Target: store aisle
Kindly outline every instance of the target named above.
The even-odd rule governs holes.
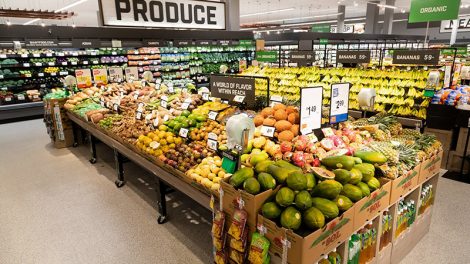
[[[159,226],[156,221],[156,213],[152,179],[148,173],[129,163],[125,164],[127,176],[131,183],[118,190],[114,184],[115,176],[112,160],[112,151],[100,144],[98,148],[100,161],[92,166],[88,161],[88,150],[84,145],[78,148],[57,150],[51,146],[41,119],[0,125],[0,264],[29,264],[114,263],[150,263],[207,263],[210,258],[210,226],[211,216],[210,212],[194,203],[183,195],[176,193],[172,195],[169,205],[170,222]]]

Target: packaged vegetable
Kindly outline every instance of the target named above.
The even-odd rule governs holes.
[[[230,249],[229,257],[234,263],[238,264],[242,264],[244,263],[245,255],[244,253],[241,253],[233,249]]]
[[[229,229],[228,232],[229,235],[238,240],[240,240],[245,228],[247,219],[247,213],[245,210],[237,209],[234,212],[233,218]]]
[[[214,238],[221,238],[223,233],[225,221],[225,215],[223,211],[217,210],[216,209],[214,216],[212,228],[212,234]]]
[[[268,252],[270,245],[270,243],[268,239],[259,233],[255,232],[252,237],[251,244],[250,246],[248,259],[251,264],[260,264],[269,263],[269,256]]]
[[[228,237],[230,238],[230,248],[238,251],[242,253],[244,253],[246,249],[248,234],[248,228],[245,228],[241,239],[239,240],[236,239],[232,237]]]
[[[215,253],[214,260],[215,264],[226,264],[228,263],[227,258],[227,256],[225,252],[223,251],[219,251]]]

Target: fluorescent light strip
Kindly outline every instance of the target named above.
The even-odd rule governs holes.
[[[333,14],[329,14],[313,16],[300,17],[296,18],[278,19],[274,20],[260,21],[248,23],[243,23],[246,24],[254,24],[265,23],[269,23],[283,21],[288,21],[304,19],[315,18],[327,17],[332,16],[336,16],[341,14],[343,13],[335,13]]]
[[[259,15],[270,14],[284,12],[295,10],[295,8],[288,8],[284,9],[281,9],[268,11],[255,13],[240,15],[240,17],[246,17]]]
[[[89,1],[87,0],[80,0],[78,1],[61,8],[54,11],[54,13],[57,13],[66,10],[83,3]],[[24,23],[23,25],[29,25],[36,22],[42,20],[38,18],[37,18]]]
[[[377,4],[377,6],[385,8],[395,9],[399,8],[398,7],[390,5],[382,4]]]

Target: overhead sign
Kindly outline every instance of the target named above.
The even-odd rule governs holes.
[[[359,51],[345,50],[338,50],[336,55],[336,59],[337,63],[370,63],[371,52],[368,50]]]
[[[313,133],[315,129],[321,128],[322,118],[322,109],[323,91],[323,87],[319,86],[320,87],[311,87],[301,88],[300,121],[300,131],[302,135],[305,135]]]
[[[460,4],[461,0],[411,0],[411,4],[409,18],[409,23],[428,22],[434,21],[451,20],[458,18]]]
[[[311,31],[317,33],[330,33],[330,25],[326,24],[319,24],[317,25],[312,25]]]
[[[192,44],[192,40],[175,40],[174,42],[174,46],[178,47],[182,47],[191,46]]]
[[[470,31],[470,16],[463,16],[465,17],[460,17],[458,20],[458,32],[466,32]],[[453,28],[454,22],[454,20],[446,20],[441,22],[440,33],[451,33]]]
[[[101,44],[99,40],[95,39],[73,39],[72,42],[72,46],[75,48],[100,48],[101,46]]]
[[[440,50],[436,49],[430,49],[426,50],[393,50],[393,64],[408,65],[408,64],[415,65],[438,65],[439,62]]]
[[[166,46],[166,41],[158,40],[144,39],[143,42],[144,46],[147,47],[161,47]]]
[[[350,83],[338,83],[336,84],[332,84],[331,89],[331,94],[330,117],[330,124],[335,124],[341,122],[348,121],[349,103],[349,91],[351,86]]]
[[[256,54],[256,60],[262,62],[278,62],[278,52],[276,51],[257,51]]]
[[[25,47],[28,48],[50,48],[57,47],[59,46],[58,41],[57,39],[27,39],[25,42]]]
[[[75,76],[77,80],[77,87],[80,88],[87,88],[92,86],[92,79],[91,70],[89,69],[77,69],[79,70],[75,70]]]
[[[459,55],[467,55],[468,51],[468,48],[466,47],[457,47],[455,48],[441,49],[441,55],[453,56],[454,54]]]
[[[313,51],[294,51],[290,53],[290,58],[291,62],[299,64],[297,65],[299,66],[305,66],[312,65],[315,59],[315,55],[314,55]]]
[[[216,44],[215,42],[214,44],[212,40],[196,40],[196,45],[199,46],[211,46]]]
[[[144,27],[171,28],[202,29],[225,29],[225,2],[200,1],[178,0],[161,1],[159,0],[100,0],[100,8],[104,26]]]
[[[210,86],[211,96],[231,101],[231,102],[246,103],[247,107],[254,110],[255,102],[255,78],[247,77],[225,76],[210,75]]]

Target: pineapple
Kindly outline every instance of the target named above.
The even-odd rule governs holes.
[[[402,130],[400,136],[409,136],[414,138],[415,139],[421,137],[421,133],[418,131],[414,129],[410,129],[406,128]]]
[[[392,144],[388,142],[371,142],[368,147],[374,151],[380,152],[386,156],[389,163],[394,164],[398,164],[399,162],[399,153],[398,151],[394,149]]]
[[[401,123],[397,122],[390,124],[388,127],[389,130],[391,135],[394,136],[399,135],[401,132],[403,128],[402,127]]]
[[[369,123],[367,119],[366,118],[362,118],[360,119],[359,119],[355,121],[352,122],[353,125],[356,126],[356,127],[369,125]]]
[[[414,145],[407,145],[401,144],[395,148],[397,149],[397,150],[399,154],[399,159],[400,163],[404,166],[406,170],[409,170],[415,167],[417,163],[417,153],[418,151],[412,146]]]

